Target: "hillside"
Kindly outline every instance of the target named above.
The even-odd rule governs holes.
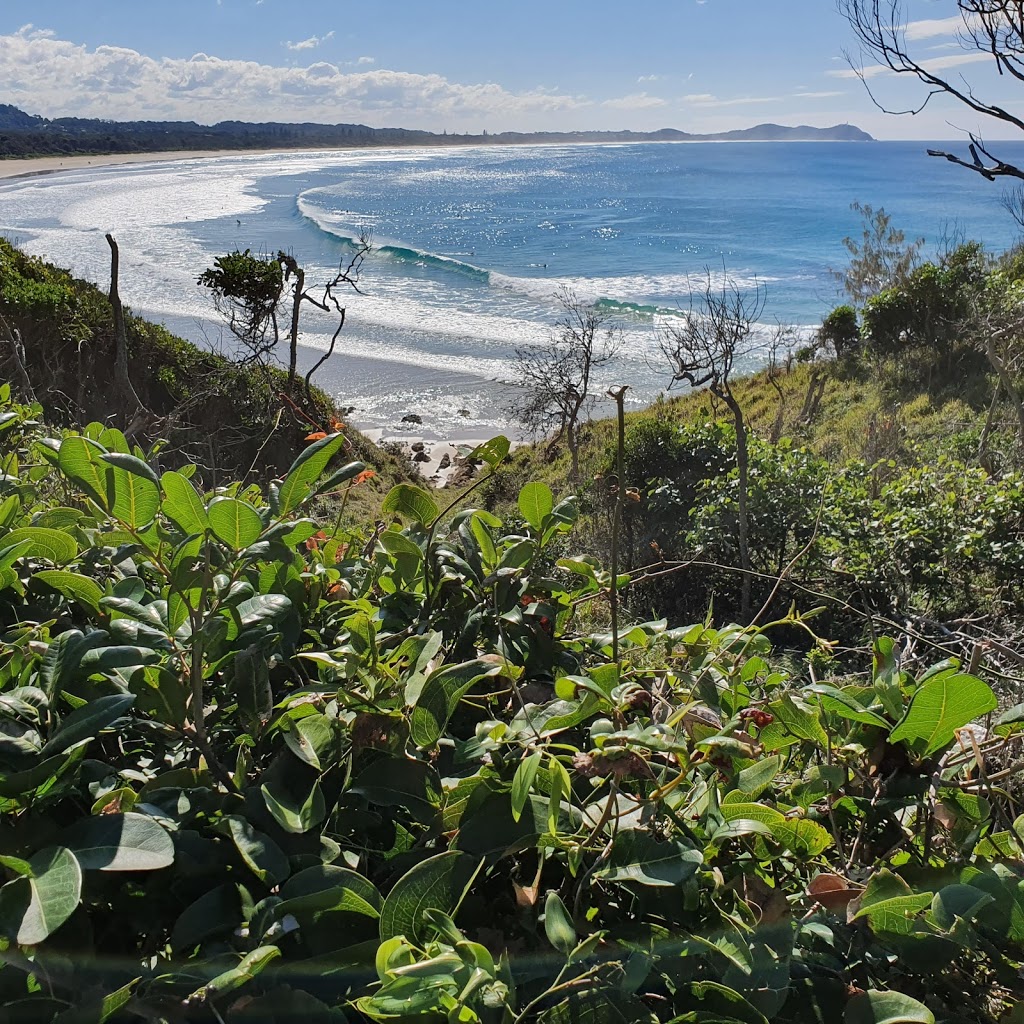
[[[199,150],[451,145],[499,145],[537,143],[605,143],[673,141],[871,141],[871,136],[848,124],[829,128],[793,127],[763,124],[750,129],[700,135],[668,128],[653,132],[599,131],[448,135],[397,128],[372,128],[362,124],[256,123],[229,121],[206,126],[191,122],[122,122],[77,118],[47,119],[31,115],[11,105],[0,105],[0,158],[46,155],[97,154]]]

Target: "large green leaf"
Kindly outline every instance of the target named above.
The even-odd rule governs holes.
[[[817,856],[833,843],[832,836],[820,824],[798,817],[790,818],[773,808],[757,803],[729,802],[721,804],[721,815],[730,823],[741,820],[756,821],[768,826],[775,840],[796,854],[809,857]]]
[[[3,537],[2,543],[6,547],[28,542],[28,546],[20,552],[19,557],[26,557],[43,559],[57,565],[62,565],[74,560],[78,553],[78,547],[71,533],[37,526],[27,526],[13,530]]]
[[[410,724],[411,739],[420,747],[432,747],[442,735],[447,724],[462,697],[481,679],[498,674],[502,669],[502,664],[481,660],[442,667],[431,674],[426,680],[411,715]]]
[[[518,498],[518,507],[523,518],[535,531],[539,531],[542,527],[545,517],[549,515],[554,507],[553,495],[550,488],[542,482],[533,481],[526,484],[520,491]]]
[[[220,540],[233,549],[240,550],[248,547],[258,539],[264,529],[262,521],[256,510],[248,503],[235,498],[223,497],[214,499],[207,508],[207,515],[211,529]]]
[[[123,716],[137,698],[132,694],[114,694],[101,697],[78,708],[67,716],[42,749],[40,755],[49,756],[61,753],[85,739],[93,738],[102,730]]]
[[[909,934],[913,929],[917,914],[931,905],[934,896],[931,892],[915,893],[903,879],[884,867],[870,877],[863,893],[855,903],[851,904],[852,920],[866,918],[873,932],[900,935]]]
[[[110,872],[159,870],[174,862],[174,844],[168,832],[149,816],[131,812],[124,814],[104,814],[79,820],[62,834],[61,838],[85,869]]]
[[[439,514],[439,508],[428,492],[419,487],[405,483],[397,485],[391,489],[381,505],[381,512],[385,515],[397,514],[426,526],[432,524]]]
[[[471,877],[473,869],[472,859],[456,851],[446,851],[417,864],[398,880],[385,900],[381,910],[380,937],[383,941],[402,934],[414,942],[425,936],[429,929],[422,916],[425,909],[434,909],[450,914],[455,910]]]
[[[380,917],[383,901],[375,886],[363,876],[349,869],[333,865],[320,865],[305,870],[292,877],[281,889],[282,902],[274,908],[273,917],[278,921],[290,913],[303,925],[325,914],[352,913],[375,919]]]
[[[128,454],[112,452],[98,456],[105,462],[114,467],[114,502],[111,510],[114,516],[134,528],[144,527],[154,519],[160,506],[160,492],[158,479],[154,471],[142,460]]]
[[[913,998],[898,992],[887,992],[872,990],[855,994],[846,1004],[843,1020],[843,1024],[935,1024],[935,1017],[927,1007]]]
[[[263,883],[269,887],[277,886],[287,878],[290,872],[290,865],[287,857],[270,837],[255,828],[241,815],[230,815],[221,820],[217,826],[217,830],[231,839],[244,862]]]
[[[64,847],[51,847],[35,855],[29,862],[32,875],[20,877],[0,888],[0,931],[10,939],[24,945],[33,945],[44,941],[64,923],[77,908],[81,897],[82,870],[74,854]]]
[[[545,899],[544,924],[545,934],[549,943],[562,954],[567,956],[574,949],[578,942],[577,932],[568,911],[557,892],[551,890]]]
[[[58,465],[61,471],[78,486],[105,511],[111,511],[114,499],[114,468],[99,457],[107,452],[101,445],[81,435],[69,435],[62,440],[58,454]]]
[[[306,833],[323,821],[327,813],[325,801],[319,782],[315,777],[309,781],[305,774],[301,777],[290,778],[286,784],[279,778],[263,784],[260,788],[266,807],[277,822],[285,831],[294,834]]]
[[[81,574],[59,569],[37,571],[34,577],[60,593],[67,599],[76,601],[97,616],[103,615],[100,603],[105,593],[94,580]]]
[[[279,489],[278,496],[278,513],[283,516],[291,512],[313,493],[314,486],[320,478],[335,455],[342,449],[346,442],[345,436],[336,433],[327,436],[310,445],[295,459]]]
[[[511,444],[508,438],[503,435],[499,435],[479,444],[469,455],[470,460],[479,460],[484,462],[493,470],[507,459],[511,448]]]
[[[162,507],[164,514],[187,535],[201,534],[210,526],[205,506],[190,481],[176,471],[164,472],[161,481],[165,495]]]
[[[902,719],[890,734],[890,743],[903,742],[920,756],[927,757],[943,749],[953,741],[956,730],[997,708],[997,700],[991,688],[979,678],[967,674],[948,671],[928,679],[917,688]]]
[[[675,888],[694,875],[704,861],[702,852],[680,840],[660,841],[646,831],[629,830],[616,833],[608,859],[592,876],[609,882],[634,883],[645,886]]]

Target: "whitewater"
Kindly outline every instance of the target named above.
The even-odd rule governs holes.
[[[597,309],[622,334],[621,354],[598,384],[628,383],[633,403],[648,403],[670,383],[658,340],[708,278],[766,290],[766,307],[759,337],[768,338],[778,322],[805,336],[840,299],[833,273],[848,260],[842,239],[862,229],[851,202],[883,206],[909,238],[924,237],[928,254],[957,239],[976,238],[995,252],[1015,243],[1018,229],[1001,205],[999,187],[924,154],[930,143],[909,143],[782,143],[656,144],[449,148],[253,154],[73,171],[0,183],[0,231],[28,250],[105,287],[109,270],[105,232],[116,235],[122,255],[121,291],[134,310],[203,345],[230,352],[233,346],[197,278],[218,256],[237,248],[262,253],[291,252],[307,270],[307,282],[327,280],[364,233],[375,245],[356,292],[346,295],[347,320],[335,354],[316,377],[361,427],[393,432],[410,413],[420,417],[427,437],[470,437],[512,428],[507,410],[516,351],[550,342],[564,288]],[[328,344],[337,322],[307,306],[302,328],[303,365],[311,365]],[[1005,144],[1006,160],[1024,161],[1024,144]]]

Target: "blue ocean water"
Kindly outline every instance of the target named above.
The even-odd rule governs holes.
[[[238,248],[270,253],[289,249],[307,268],[307,280],[324,279],[351,250],[350,240],[368,230],[375,244],[358,293],[349,296],[347,324],[335,355],[318,377],[362,426],[391,430],[410,411],[422,416],[427,434],[472,436],[508,427],[506,381],[517,348],[548,343],[559,310],[557,294],[564,286],[598,307],[622,332],[622,354],[601,383],[629,383],[634,402],[650,401],[669,381],[658,347],[659,332],[688,305],[708,274],[766,290],[765,335],[776,321],[810,330],[840,300],[830,270],[847,262],[842,238],[861,229],[852,201],[884,207],[908,238],[923,237],[930,252],[952,237],[976,238],[996,252],[1017,241],[1017,228],[1000,204],[1000,187],[925,154],[925,143],[681,144],[496,147],[245,155],[75,171],[0,184],[0,230],[29,249],[103,285],[108,272],[105,231],[114,231],[122,252],[122,291],[135,309],[204,344],[231,348],[196,277],[220,254]],[[328,343],[334,324],[308,308],[302,340],[308,362]],[[1005,144],[1006,159],[1024,161],[1024,144]]]

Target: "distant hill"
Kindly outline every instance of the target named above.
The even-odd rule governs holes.
[[[654,132],[610,131],[555,132],[452,135],[397,128],[373,128],[362,124],[260,123],[228,121],[206,126],[190,121],[114,121],[68,117],[48,119],[28,114],[10,104],[0,104],[0,158],[42,155],[101,154],[185,150],[309,148],[546,143],[680,141],[872,141],[871,136],[852,125],[837,125],[829,128],[793,127],[765,124],[746,129],[714,134],[693,134],[668,127]]]

